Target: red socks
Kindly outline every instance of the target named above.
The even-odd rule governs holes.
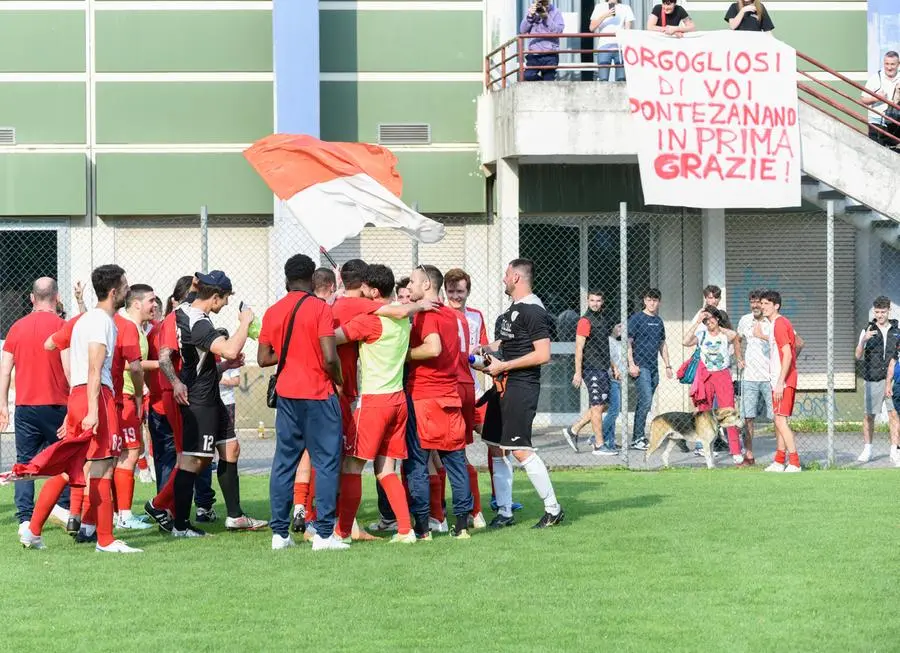
[[[152,500],[152,504],[156,509],[167,510],[174,515],[174,481],[179,469],[176,467],[170,475],[165,485],[155,498]]]
[[[445,520],[445,515],[443,505],[443,496],[441,480],[438,474],[429,475],[430,499],[430,517],[441,522]]]
[[[482,512],[481,499],[478,483],[478,479],[477,470],[471,464],[467,464],[467,468],[470,484],[470,489],[473,496],[474,503],[472,513],[473,516],[481,512]]]
[[[70,494],[70,515],[73,517],[77,516],[80,521],[81,517],[82,507],[84,501],[85,489],[84,487],[72,487]]]
[[[446,494],[446,470],[443,466],[438,469],[438,474],[441,483],[440,490],[441,501],[442,505]]]
[[[780,450],[776,450],[774,458],[774,462],[783,465],[786,461],[786,454],[785,450]]]
[[[30,529],[33,534],[37,536],[41,535],[42,529],[58,499],[68,482],[65,477],[61,475],[57,475],[48,479],[41,488],[32,516],[30,523]]]
[[[92,506],[96,506],[97,520],[97,540],[99,546],[108,546],[114,541],[113,534],[113,518],[112,483],[110,479],[91,479],[90,492]]]
[[[384,476],[379,482],[384,490],[397,521],[398,530],[398,534],[403,535],[407,534],[412,529],[409,509],[403,484],[395,473],[391,473]]]
[[[133,471],[117,467],[114,471],[114,480],[116,495],[116,509],[120,512],[124,510],[131,510],[133,501],[135,481]]]
[[[798,452],[794,452],[789,454],[788,460],[789,464],[800,468],[800,463],[799,456]]]
[[[301,505],[305,506],[309,495],[310,483],[306,482],[295,482],[293,488],[293,505]]]
[[[338,518],[337,531],[339,536],[345,538],[351,535],[353,523],[357,513],[361,500],[362,485],[360,474],[353,474],[345,473],[341,475],[340,488],[340,493],[338,501]]]

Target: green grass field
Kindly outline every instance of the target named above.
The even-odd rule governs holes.
[[[2,633],[0,649],[51,651],[261,651],[292,650],[379,651],[383,650],[512,651],[888,651],[900,648],[898,617],[898,479],[895,470],[806,472],[800,475],[774,475],[744,470],[679,470],[653,474],[622,471],[558,472],[552,476],[568,517],[563,527],[537,532],[529,529],[541,510],[525,475],[516,474],[515,495],[527,505],[516,527],[499,532],[477,532],[469,542],[443,537],[407,548],[382,542],[355,544],[350,551],[312,553],[307,544],[282,553],[270,551],[270,533],[222,534],[205,540],[175,541],[152,530],[125,539],[147,551],[138,556],[102,556],[75,544],[57,526],[47,526],[45,551],[24,550],[17,544],[10,487],[0,491],[4,509],[0,562]],[[257,517],[268,514],[266,477],[243,477],[244,508]],[[368,477],[360,522],[374,518],[374,487]],[[138,485],[138,500],[148,493]]]

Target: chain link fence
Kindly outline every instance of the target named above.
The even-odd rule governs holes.
[[[636,213],[623,208],[621,212],[571,215],[524,215],[517,221],[500,218],[490,225],[482,216],[432,216],[445,224],[446,236],[439,244],[417,244],[394,230],[368,228],[329,253],[339,265],[352,257],[388,264],[399,280],[419,264],[464,268],[473,278],[469,305],[483,310],[490,336],[496,316],[507,307],[501,279],[506,263],[517,255],[535,260],[535,292],[541,297],[554,324],[551,362],[544,369],[535,441],[547,463],[557,466],[626,465],[633,468],[661,467],[659,453],[645,463],[643,452],[625,446],[648,429],[653,417],[665,412],[694,410],[687,386],[668,378],[662,361],[646,424],[635,424],[638,390],[625,365],[618,388],[621,408],[615,422],[616,439],[622,450],[615,457],[590,455],[591,423],[584,425],[579,453],[570,449],[561,432],[589,409],[585,389],[573,387],[576,327],[586,308],[588,288],[603,291],[606,310],[617,322],[642,310],[645,290],[656,287],[662,296],[659,314],[665,323],[667,355],[675,371],[695,350],[682,344],[703,301],[703,287],[714,284],[723,290],[719,307],[727,311],[733,327],[749,312],[748,293],[755,289],[777,289],[783,297],[782,309],[806,344],[798,358],[799,384],[793,419],[801,460],[806,464],[888,466],[888,412],[880,405],[875,418],[875,442],[870,462],[857,463],[863,443],[864,386],[854,351],[876,296],[900,297],[897,279],[900,266],[896,227],[843,215],[834,220],[832,256],[829,252],[826,212],[758,213],[659,209]],[[237,299],[213,319],[219,326],[234,329],[239,299],[261,312],[284,294],[283,260],[302,251],[328,264],[297,226],[277,212],[275,216],[181,216],[101,218],[90,224],[81,219],[54,222],[0,221],[0,338],[30,307],[28,296],[34,278],[47,275],[59,279],[65,311],[75,313],[73,283],[88,280],[93,266],[114,261],[126,269],[131,283],[147,283],[166,299],[178,277],[203,269],[223,269],[232,277]],[[250,341],[236,394],[237,427],[242,439],[242,470],[268,470],[273,446],[274,412],[264,405],[267,372],[256,367],[255,341]],[[754,451],[759,462],[768,462],[775,448],[771,420],[765,415],[756,420]],[[0,467],[8,468],[14,459],[14,435],[3,434]],[[675,448],[670,464],[702,466],[705,459]],[[476,441],[469,456],[477,464],[486,464],[485,447]],[[833,306],[829,312],[827,271],[834,271]],[[732,466],[728,451],[719,451],[717,465]],[[830,420],[829,381],[833,381],[834,411]],[[900,317],[900,307],[892,303],[891,318]],[[92,305],[92,291],[88,288],[84,300]],[[741,371],[733,364],[731,371],[737,381]]]

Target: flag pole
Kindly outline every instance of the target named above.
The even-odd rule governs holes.
[[[320,252],[327,260],[332,267],[335,271],[338,267],[337,264],[324,247],[320,246]]]

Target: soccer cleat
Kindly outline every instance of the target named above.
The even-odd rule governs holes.
[[[614,449],[609,449],[606,445],[602,445],[602,446],[594,448],[591,453],[596,456],[614,456],[619,453]]]
[[[562,433],[568,445],[577,453],[578,451],[578,435],[573,431],[571,427],[567,427],[563,429]]]
[[[95,529],[89,536],[83,527],[75,534],[74,540],[76,544],[91,543],[97,543],[97,534]]]
[[[20,541],[24,548],[29,548],[39,550],[45,549],[46,547],[43,542],[42,537],[43,536],[35,535],[30,531],[30,528],[26,528],[20,535],[19,541]]]
[[[296,545],[295,541],[289,536],[283,537],[277,534],[273,534],[272,539],[272,550],[280,550],[295,547]]]
[[[151,501],[147,501],[144,505],[144,509],[148,516],[156,522],[161,530],[165,532],[172,533],[174,526],[173,521],[166,510],[158,509],[153,506]]]
[[[785,471],[785,465],[781,463],[775,462],[773,461],[770,465],[765,468],[764,472],[771,472],[780,473]]]
[[[497,529],[502,528],[509,527],[515,524],[515,519],[512,515],[508,516],[504,516],[498,513],[495,517],[490,523],[489,527],[492,529]]]
[[[802,471],[801,467],[796,465],[789,464],[784,468],[783,472],[786,473],[799,473]]]
[[[344,542],[334,534],[327,538],[323,538],[317,534],[314,534],[312,541],[312,551],[333,550],[346,550],[350,548],[350,544]]]
[[[468,521],[469,527],[475,529],[481,529],[486,528],[487,524],[482,512],[480,512],[472,516],[471,514]]]
[[[171,532],[172,536],[176,538],[197,538],[210,536],[209,534],[188,522],[187,528],[183,530],[180,530],[173,528]]]
[[[462,529],[457,531],[455,527],[451,533],[451,537],[455,539],[464,540],[472,539],[469,533],[467,529]]]
[[[19,524],[18,531],[18,535],[21,537],[30,527],[30,521],[26,521]]]
[[[80,516],[70,515],[66,525],[66,531],[69,535],[74,537],[80,529],[81,525],[81,521]]]
[[[152,524],[145,522],[134,516],[124,520],[119,519],[116,524],[116,528],[131,530],[147,530],[152,528]]]
[[[380,517],[379,521],[371,523],[367,526],[367,530],[379,532],[397,532],[398,528],[396,520],[388,520]]]
[[[439,521],[435,519],[430,517],[429,520],[429,531],[437,533],[445,533],[449,531],[447,520]]]
[[[417,542],[433,542],[433,537],[431,533],[432,532],[427,532],[427,533],[423,535],[418,535],[417,533],[416,538]]]
[[[541,519],[531,528],[536,529],[541,529],[556,526],[562,523],[565,517],[565,511],[560,507],[559,513],[553,516],[550,512],[545,512]]]
[[[306,524],[305,507],[301,505],[296,506],[291,525],[291,531],[295,533],[304,533],[306,529]]]
[[[414,531],[410,530],[405,534],[402,535],[398,533],[395,533],[390,540],[390,544],[415,544],[417,540],[416,536]]]
[[[203,508],[197,507],[196,512],[195,521],[202,523],[211,523],[217,521],[217,514],[214,508]]]
[[[115,540],[107,546],[101,546],[98,544],[95,549],[97,552],[110,553],[121,553],[126,554],[139,553],[143,553],[142,549],[135,548],[128,545],[124,542],[120,540]]]
[[[511,504],[511,508],[513,512],[520,511],[525,507],[522,503],[514,502]]]
[[[153,475],[150,467],[138,470],[138,479],[140,483],[145,484],[150,484],[154,482]]]
[[[226,517],[225,526],[227,530],[235,531],[242,530],[249,530],[253,531],[262,529],[269,525],[267,521],[252,518],[246,515],[243,515],[237,518]]]
[[[64,527],[67,523],[70,516],[70,512],[58,505],[54,505],[48,520],[55,522]]]

